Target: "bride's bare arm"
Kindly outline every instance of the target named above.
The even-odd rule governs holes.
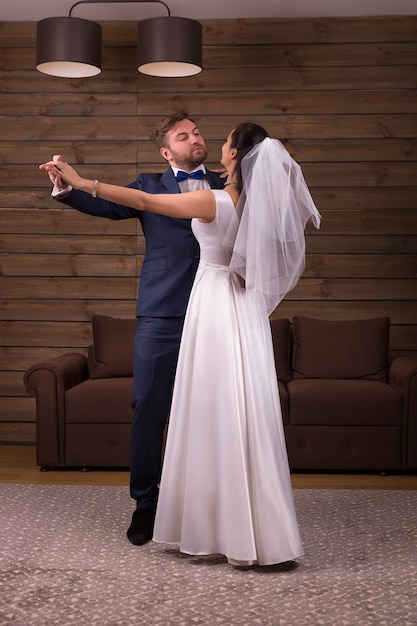
[[[83,178],[68,164],[62,161],[53,161],[41,165],[40,169],[46,170],[50,174],[54,169],[64,183],[70,185],[74,188],[111,202],[125,205],[137,210],[143,210],[179,218],[198,218],[203,221],[211,222],[215,214],[215,199],[211,190],[203,190],[181,194],[151,194],[138,190],[91,180]]]
[[[181,194],[151,194],[130,188],[126,188],[99,182],[97,185],[97,197],[114,202],[125,205],[138,210],[143,210],[179,218],[198,218],[205,221],[212,221],[215,214],[215,199],[211,190],[203,190]],[[94,181],[87,181],[87,189],[92,187]]]

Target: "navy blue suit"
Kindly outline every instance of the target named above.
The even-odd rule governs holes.
[[[131,436],[130,465],[131,477],[130,481],[131,495],[137,502],[138,508],[152,508],[156,506],[160,478],[163,432],[169,413],[172,390],[184,317],[199,258],[199,245],[191,232],[191,220],[173,218],[146,212],[141,212],[91,196],[83,192],[74,190],[60,201],[84,213],[116,220],[134,218],[140,220],[146,243],[146,250],[140,278],[137,308],[137,322],[135,338],[132,405],[133,413]],[[180,189],[170,167],[164,174],[140,174],[136,181],[128,186],[152,193],[179,193]],[[223,180],[215,172],[207,172],[207,180],[211,188],[223,188]]]

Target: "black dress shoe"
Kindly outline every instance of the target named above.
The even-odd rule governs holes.
[[[127,536],[130,542],[135,545],[143,545],[152,539],[156,509],[137,508],[133,514],[131,524],[127,531]]]

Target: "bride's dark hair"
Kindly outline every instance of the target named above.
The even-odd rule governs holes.
[[[236,127],[232,134],[231,141],[231,147],[236,148],[238,152],[237,157],[236,170],[236,174],[238,182],[238,187],[239,191],[242,191],[242,187],[241,162],[245,155],[257,144],[270,136],[264,128],[254,123],[247,122],[241,124]]]

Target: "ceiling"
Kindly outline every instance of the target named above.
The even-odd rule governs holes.
[[[169,7],[172,16],[187,17],[194,19],[276,18],[373,16],[390,15],[417,15],[417,0],[411,0],[169,0],[163,1]],[[97,21],[116,20],[139,20],[158,16],[167,15],[167,10],[158,0],[138,6],[142,0],[126,2],[119,0],[101,0],[99,7],[92,4],[78,5],[72,12],[72,17],[83,17]],[[70,9],[77,0],[2,0],[0,10],[0,22],[11,21],[38,21],[43,18],[68,15]]]

